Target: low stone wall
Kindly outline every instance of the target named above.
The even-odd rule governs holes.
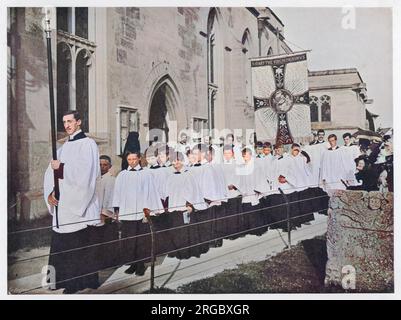
[[[350,191],[338,190],[333,193],[330,199],[328,215],[327,248],[328,259],[326,269],[325,285],[328,287],[333,286],[340,286],[350,292],[394,292],[393,243],[393,193],[370,192],[362,191]]]

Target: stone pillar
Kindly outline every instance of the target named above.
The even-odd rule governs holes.
[[[389,192],[385,193],[376,192],[338,190],[330,198],[328,217],[327,246],[328,261],[326,267],[325,285],[328,287],[337,286],[352,292],[394,292],[393,243],[393,193]]]

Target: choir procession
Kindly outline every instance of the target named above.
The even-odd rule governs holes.
[[[144,275],[146,267],[151,258],[152,242],[150,228],[154,227],[155,237],[153,254],[159,257],[166,256],[186,259],[204,254],[212,247],[222,246],[225,239],[235,239],[249,234],[260,236],[273,228],[287,232],[314,221],[314,213],[327,214],[330,191],[338,189],[378,190],[382,188],[393,188],[388,179],[379,179],[385,171],[388,178],[392,175],[387,155],[381,164],[379,155],[387,151],[390,137],[382,144],[365,146],[350,144],[338,147],[336,135],[331,134],[324,140],[324,132],[310,145],[293,144],[285,146],[279,143],[273,146],[268,142],[258,142],[254,145],[244,146],[235,142],[234,135],[230,134],[219,140],[220,144],[212,144],[210,138],[188,144],[186,135],[181,135],[181,141],[173,145],[157,142],[152,143],[142,154],[136,142],[127,147],[123,156],[122,169],[117,176],[113,176],[111,158],[106,155],[100,156],[95,142],[80,130],[80,113],[73,111],[66,113],[63,120],[69,139],[59,148],[57,160],[52,160],[45,175],[44,184],[44,195],[49,210],[53,217],[53,229],[49,265],[56,269],[56,288],[66,288],[66,293],[72,293],[85,288],[95,288],[99,285],[97,272],[103,269],[127,265],[126,274]],[[60,187],[60,199],[55,199],[53,172],[58,176]]]
[[[197,307],[206,314],[220,314],[210,306],[234,306],[228,301],[217,304],[211,301],[230,293],[230,299],[269,299],[271,294],[298,299],[307,294],[330,294],[395,295],[396,283],[394,200],[394,103],[397,99],[394,52],[396,35],[396,5],[307,5],[290,0],[285,6],[263,3],[247,6],[204,1],[198,6],[165,2],[150,6],[146,3],[98,5],[81,2],[7,5],[4,10],[7,52],[7,91],[3,126],[7,132],[4,157],[4,207],[6,284],[3,289],[8,299],[46,299],[67,300],[119,298],[149,302],[135,310],[135,317],[184,314],[173,309],[191,296],[199,294],[199,304],[189,303],[185,313],[200,314]],[[180,294],[179,300],[161,303],[164,294]],[[248,307],[246,300],[237,306]]]

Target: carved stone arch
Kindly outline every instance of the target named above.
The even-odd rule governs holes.
[[[71,62],[75,57],[75,55],[72,48],[69,43],[68,43],[64,41],[59,41],[57,44],[57,52],[61,47],[63,50],[67,50],[69,51],[69,55]]]
[[[210,8],[208,13],[207,26],[207,54],[208,78],[207,76],[208,84],[208,107],[209,129],[218,128],[225,128],[225,111],[224,107],[225,103],[224,90],[224,59],[225,55],[224,44],[224,25],[222,16],[219,8]]]
[[[89,50],[86,48],[78,47],[75,54],[77,59],[81,51],[85,51],[87,62],[87,66],[90,67],[92,65],[94,53]]]
[[[208,34],[211,29],[216,22],[219,26],[220,28],[222,25],[222,17],[220,9],[216,7],[213,7],[209,9],[209,12],[207,18],[207,32]]]
[[[145,81],[142,90],[143,93],[142,100],[145,107],[145,113],[142,118],[150,120],[153,100],[156,94],[160,94],[160,89],[165,90],[165,101],[167,109],[167,116],[170,121],[176,121],[176,127],[170,128],[171,140],[175,134],[175,128],[178,132],[181,130],[189,127],[189,121],[182,94],[183,94],[184,90],[177,75],[172,69],[167,61],[163,61],[153,66],[153,67]],[[149,128],[150,123],[148,123]]]
[[[155,88],[159,86],[164,82],[169,84],[173,91],[175,96],[176,101],[175,108],[172,112],[175,116],[175,120],[182,122],[187,126],[188,126],[186,111],[184,107],[184,102],[182,96],[184,90],[180,82],[179,78],[176,74],[173,69],[167,61],[164,61],[154,65],[148,76],[145,80],[142,88],[144,105],[146,106],[146,110],[149,111],[153,96],[155,92]]]

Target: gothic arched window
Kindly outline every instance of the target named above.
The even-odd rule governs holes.
[[[218,40],[217,27],[217,12],[215,8],[211,8],[209,13],[207,25],[207,34],[208,74],[208,94],[210,121],[210,128],[213,129],[215,124],[215,112],[216,98],[219,87],[218,80],[218,74],[216,73],[218,61],[217,54],[217,44]]]
[[[319,115],[318,108],[319,101],[317,97],[315,96],[310,96],[310,114],[311,122],[318,122],[319,120]]]
[[[324,95],[320,97],[321,111],[321,121],[324,122],[330,122],[331,120],[331,100],[330,96]]]
[[[242,45],[243,73],[242,78],[244,79],[245,85],[245,101],[250,105],[252,104],[252,100],[251,95],[252,97],[251,88],[251,71],[249,59],[250,58],[251,40],[249,29],[247,28],[244,32],[242,38]]]
[[[62,122],[63,113],[68,110],[75,110],[79,111],[82,121],[82,130],[89,133],[89,77],[91,62],[91,58],[95,51],[96,44],[88,40],[88,8],[82,7],[70,8],[62,7],[57,9],[57,130],[60,132],[65,131]]]

